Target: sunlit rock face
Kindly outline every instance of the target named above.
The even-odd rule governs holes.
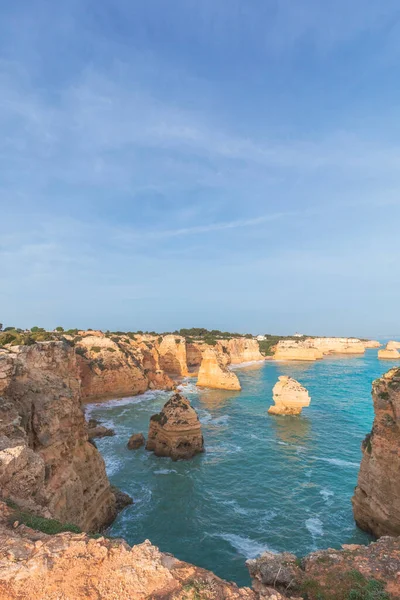
[[[299,382],[292,378],[287,376],[280,376],[273,389],[273,396],[274,404],[268,409],[268,413],[278,415],[296,415],[300,414],[303,408],[309,406],[311,400],[307,390]]]
[[[396,343],[392,342],[392,346],[390,348],[388,343],[385,349],[378,350],[378,358],[380,359],[384,359],[395,360],[400,359],[400,352],[396,349],[395,344]]]
[[[178,393],[172,396],[166,403],[160,413],[153,415],[150,420],[148,438],[146,446],[147,450],[152,451],[158,456],[166,456],[170,457],[174,460],[191,458],[197,454],[204,451],[204,442],[200,422],[197,414],[190,404],[188,400]]]
[[[377,536],[390,535],[400,535],[400,382],[400,368],[390,369],[382,378],[373,381],[372,393],[375,416],[371,433],[367,435],[362,445],[363,456],[360,467],[357,486],[352,500],[354,516],[359,527]]]
[[[170,375],[184,376],[188,374],[186,348],[186,340],[181,336],[171,334],[164,336],[158,346],[159,362],[161,369]]]
[[[357,338],[306,338],[298,340],[280,340],[276,346],[274,356],[278,360],[289,360],[312,361],[320,359],[326,355],[333,354],[355,355],[364,354],[366,348],[375,348],[380,346],[379,342],[372,340],[363,341]]]
[[[299,342],[288,340],[280,340],[277,345],[273,356],[275,360],[292,361],[313,361],[322,359],[324,355],[322,351],[312,346],[308,345],[304,342]]]
[[[197,386],[237,391],[241,389],[240,383],[235,373],[229,370],[226,366],[223,359],[225,355],[222,355],[212,348],[208,347],[203,353],[202,361],[198,375]]]
[[[233,364],[237,364],[264,360],[264,356],[260,353],[258,340],[243,338],[232,338],[228,340],[220,340],[217,344],[217,349],[224,351],[229,355],[229,363]]]
[[[95,530],[109,523],[115,517],[115,498],[106,475],[104,462],[98,451],[88,440],[87,428],[81,406],[79,370],[74,349],[63,342],[42,342],[29,346],[17,346],[10,354],[0,353],[0,365],[2,396],[0,400],[0,487],[2,496],[10,498],[26,509],[43,516],[56,518],[64,522],[74,523],[85,530]]]
[[[400,349],[400,342],[398,341],[394,341],[392,340],[387,343],[386,349],[390,350],[395,349]]]

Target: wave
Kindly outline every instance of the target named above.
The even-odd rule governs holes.
[[[172,473],[176,473],[178,472],[174,469],[160,469],[153,472],[156,475],[167,475]]]
[[[321,520],[317,517],[308,518],[305,522],[306,527],[313,537],[318,536],[322,536],[324,535],[323,528],[323,524]]]
[[[235,364],[231,365],[233,364],[228,365],[228,367],[230,370],[234,370],[258,364],[261,364],[265,362],[264,358],[263,360],[251,361]]]
[[[109,409],[115,407],[120,407],[129,405],[134,404],[138,404],[144,402],[148,402],[157,398],[161,396],[169,396],[169,393],[161,390],[150,390],[139,395],[122,398],[118,398],[105,401],[100,401],[92,403],[86,404],[85,409],[85,415],[87,419],[91,416],[92,412],[97,409]]]
[[[246,537],[243,537],[239,535],[226,533],[218,533],[212,535],[222,539],[226,541],[242,555],[248,559],[256,558],[258,556],[267,551],[277,553],[276,551],[272,549],[265,543],[261,543]]]
[[[342,459],[334,458],[327,458],[315,456],[310,456],[311,459],[322,461],[337,466],[346,467],[350,467],[359,468],[360,464],[355,462],[347,461]]]
[[[326,502],[329,502],[329,500],[333,495],[334,497],[334,492],[333,492],[327,488],[324,488],[320,490],[320,494]]]

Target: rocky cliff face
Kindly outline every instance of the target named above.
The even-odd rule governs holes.
[[[173,389],[174,383],[160,367],[158,354],[154,341],[138,339],[133,340],[125,336],[115,336],[109,337],[99,332],[94,336],[90,334],[83,335],[75,345],[82,384],[82,397],[85,401],[134,395],[142,393],[149,389]]]
[[[0,488],[2,496],[11,498],[21,506],[37,514],[73,523],[86,530],[95,530],[110,522],[115,517],[115,499],[106,476],[104,462],[98,451],[88,440],[86,425],[81,407],[79,373],[74,349],[63,342],[45,342],[29,346],[13,347],[14,352],[1,352],[0,357],[0,388],[2,395],[0,399]]]
[[[162,340],[158,346],[160,368],[170,375],[184,376],[188,374],[187,364],[186,345],[185,338],[175,335],[167,335],[162,338]]]
[[[390,350],[393,349],[400,349],[400,342],[391,340],[393,341],[391,341],[388,342],[386,348]]]
[[[280,376],[273,389],[273,396],[274,404],[268,409],[268,413],[278,415],[296,415],[300,414],[303,408],[309,406],[311,401],[307,389],[302,386],[299,382],[292,378],[287,376]]]
[[[400,353],[393,345],[389,347],[388,343],[385,349],[378,350],[378,358],[381,359],[386,359],[395,360],[400,359]]]
[[[358,482],[353,499],[353,511],[356,522],[363,529],[372,533],[377,536],[388,535],[400,535],[400,385],[400,369],[391,369],[381,378],[373,382],[372,394],[374,405],[375,417],[371,433],[367,435],[362,446],[363,456],[359,473]]]
[[[158,456],[170,456],[173,460],[184,459],[188,459],[199,453],[204,452],[204,442],[201,429],[201,425],[196,412],[191,406],[188,400],[179,394],[174,394],[167,402],[160,413],[153,415],[150,420],[148,437],[146,449],[152,451]]]
[[[315,347],[305,344],[305,342],[299,342],[288,340],[283,340],[278,342],[273,356],[275,360],[281,360],[288,361],[292,360],[305,361],[315,361],[323,358],[323,352]]]
[[[238,364],[247,362],[262,361],[264,360],[264,356],[260,353],[258,341],[253,339],[241,338],[234,338],[227,340],[220,340],[217,344],[217,349],[228,354],[230,364]]]
[[[364,354],[366,348],[374,348],[380,346],[379,342],[373,341],[362,341],[357,338],[307,338],[298,340],[282,340],[278,342],[275,351],[274,358],[278,360],[298,360],[311,361],[321,359],[324,355],[335,354]]]
[[[34,531],[23,524],[11,529],[6,522],[10,520],[10,510],[0,502],[0,596],[2,600],[162,600],[197,600],[201,598],[212,600],[256,600],[256,594],[247,588],[240,588],[217,577],[213,573],[181,561],[168,554],[163,554],[148,541],[131,548],[124,540],[91,539],[84,534],[63,533],[53,536]]]
[[[215,389],[221,389],[237,391],[241,390],[240,383],[235,373],[228,370],[224,361],[224,354],[220,354],[215,350],[209,347],[203,352],[202,360],[198,375],[197,386],[202,387],[207,387]]]

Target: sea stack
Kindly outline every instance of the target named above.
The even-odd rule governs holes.
[[[400,530],[400,372],[400,368],[394,368],[373,382],[372,393],[375,416],[371,433],[367,435],[362,444],[363,457],[361,462],[357,486],[352,500],[355,521],[360,528],[369,532],[376,536],[400,536]]]
[[[176,393],[167,401],[160,413],[153,415],[150,420],[148,437],[146,449],[154,452],[156,456],[169,457],[173,460],[184,459],[190,459],[195,455],[204,451],[204,442],[201,429],[201,425],[197,414],[187,399],[178,393]]]
[[[268,409],[268,414],[283,415],[297,415],[301,413],[303,407],[308,407],[311,400],[306,388],[301,385],[297,380],[287,376],[280,376],[273,389],[273,399],[275,404]]]
[[[378,359],[389,359],[393,360],[400,359],[400,353],[396,347],[392,345],[393,346],[389,346],[389,342],[385,349],[378,350]],[[392,344],[396,344],[393,341]]]
[[[208,348],[203,352],[203,356],[198,376],[197,386],[236,391],[240,391],[241,388],[239,380],[235,373],[229,370],[226,366],[221,356],[212,348]]]

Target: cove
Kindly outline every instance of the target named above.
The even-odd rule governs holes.
[[[124,538],[132,545],[149,539],[163,551],[174,553],[176,557],[214,571],[219,576],[242,585],[250,583],[244,560],[257,556],[264,550],[292,552],[300,556],[319,548],[338,547],[344,543],[368,543],[371,538],[354,525],[351,502],[361,457],[360,443],[371,428],[373,417],[370,383],[395,364],[390,361],[378,361],[376,350],[368,350],[362,357],[330,357],[314,363],[264,362],[236,369],[242,386],[242,392],[229,392],[196,388],[190,380],[180,388],[198,412],[203,428],[206,452],[189,461],[172,462],[169,458],[159,458],[144,450],[128,451],[126,444],[131,434],[137,432],[147,433],[150,416],[159,410],[171,394],[163,392],[148,392],[140,396],[87,405],[86,413],[116,430],[115,437],[98,439],[96,443],[104,458],[111,483],[133,496],[134,504],[121,513],[110,529],[110,535]],[[271,403],[273,386],[280,375],[291,375],[309,390],[312,404],[298,417],[268,416],[267,410]]]

